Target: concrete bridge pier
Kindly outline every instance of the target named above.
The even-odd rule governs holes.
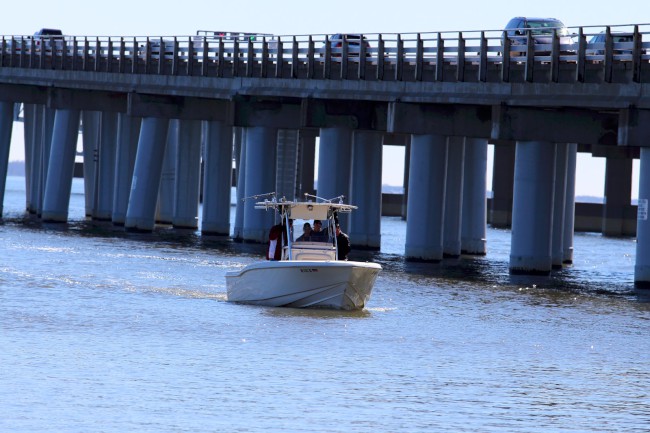
[[[49,152],[51,144],[51,140],[54,121],[54,110],[49,109],[43,105],[37,104],[34,109],[33,137],[31,157],[30,161],[25,161],[31,165],[30,173],[31,177],[30,206],[28,210],[31,213],[41,217],[43,200],[44,186],[49,158]]]
[[[305,193],[314,195],[316,192],[314,186],[315,162],[315,146],[317,134],[313,131],[307,130],[299,130],[299,160],[297,177],[298,179],[298,198],[303,199]]]
[[[382,132],[356,131],[353,138],[350,195],[349,203],[359,207],[350,214],[350,225],[348,233],[353,248],[379,250],[381,245],[381,230],[382,166],[383,136]]]
[[[627,209],[631,207],[632,158],[622,158],[608,157],[606,160],[604,200],[603,207],[602,234],[608,236],[622,236],[628,234],[625,228],[625,214]]]
[[[447,170],[445,200],[445,208],[443,236],[443,257],[456,258],[460,256],[461,252],[461,226],[462,215],[464,167],[465,149],[465,137],[451,136],[448,139]]]
[[[461,254],[478,255],[485,255],[487,250],[486,233],[487,204],[486,195],[487,149],[488,149],[487,139],[465,137],[465,147],[462,213],[461,248]]]
[[[566,229],[565,220],[566,215],[565,208],[567,204],[566,196],[567,192],[568,146],[566,143],[557,143],[555,157],[555,176],[553,206],[552,233],[552,246],[551,250],[552,256],[552,269],[562,269],[564,261],[564,230]]]
[[[650,148],[644,147],[640,147],[639,187],[638,202],[636,257],[634,275],[634,283],[637,288],[650,289],[650,222],[648,210],[649,210],[650,188]]]
[[[513,195],[513,182],[515,162],[515,143],[499,143],[494,146],[493,176],[492,185],[492,191],[493,195],[491,203],[490,214],[490,222],[493,227],[504,228],[510,228],[512,223]]]
[[[198,216],[201,181],[201,121],[197,120],[179,120],[177,151],[174,202],[174,213],[172,223],[174,228],[198,229]]]
[[[573,264],[573,246],[574,238],[575,216],[575,188],[576,176],[577,154],[577,143],[569,143],[567,146],[567,166],[565,215],[564,220],[563,258],[563,264]]]
[[[96,111],[83,111],[81,115],[82,121],[83,170],[85,206],[85,213],[86,217],[92,217],[95,205],[96,187],[96,176],[98,157],[99,142],[100,120],[101,113]]]
[[[141,118],[128,116],[127,114],[118,113],[117,147],[115,173],[115,181],[113,203],[112,221],[114,225],[123,226],[125,222],[137,150],[137,147],[141,124]]]
[[[110,221],[113,213],[113,204],[115,181],[115,167],[117,143],[118,113],[105,111],[100,114],[99,153],[97,176],[95,206],[92,218],[99,221]]]
[[[201,233],[208,235],[230,235],[230,215],[232,172],[233,128],[220,121],[203,121],[204,164],[203,195]],[[237,162],[238,172],[239,167]]]
[[[296,195],[298,152],[298,130],[290,129],[278,129],[276,179],[276,187],[275,189],[278,199],[284,197],[288,200],[293,200]]]
[[[3,205],[8,168],[8,164],[13,126],[14,103],[10,102],[0,101],[0,218],[2,218]]]
[[[171,225],[173,221],[174,211],[174,202],[176,167],[176,161],[178,154],[178,144],[179,120],[175,119],[170,119],[167,135],[161,176],[158,193],[158,197],[155,222],[159,224]]]
[[[409,169],[409,193],[407,207],[407,219],[405,253],[407,260],[415,260],[439,262],[443,257],[443,230],[447,168],[447,136],[429,134],[427,135],[413,135],[411,141]]]
[[[245,187],[246,177],[246,128],[237,127],[240,131],[241,143],[239,157],[236,163],[237,171],[236,202],[236,207],[235,220],[233,230],[233,239],[237,241],[243,241],[243,235],[244,219],[246,191]]]
[[[26,197],[26,211],[30,212],[31,207],[32,175],[32,166],[31,162],[33,157],[34,141],[35,105],[33,104],[23,104],[23,114],[24,120],[23,125],[24,141],[25,163],[25,175]]]
[[[551,270],[551,249],[554,187],[555,179],[555,144],[541,141],[518,141],[516,147],[516,156],[515,165],[510,263],[509,267],[512,274],[533,274],[548,275]]]
[[[159,118],[143,118],[138,145],[129,201],[125,225],[126,231],[135,231],[150,232],[154,229],[157,198],[160,183],[169,126],[169,119]]]
[[[345,195],[344,202],[349,201],[350,191],[350,181],[352,150],[353,130],[345,126],[339,126],[335,127],[320,128],[319,160],[317,194],[320,198],[331,199],[341,195]],[[339,218],[341,228],[344,232],[350,228],[348,215],[340,215]]]
[[[76,150],[79,133],[80,115],[79,110],[58,109],[56,111],[52,143],[43,204],[42,220],[48,222],[67,222],[68,216]]]
[[[245,185],[245,197],[273,192],[276,185],[276,163],[277,129],[266,127],[248,127],[246,132]],[[263,201],[264,197],[259,199],[247,199],[244,204],[243,241],[264,243],[268,241],[268,234],[269,230],[275,222],[279,222],[273,211],[267,211],[255,209],[255,202]]]

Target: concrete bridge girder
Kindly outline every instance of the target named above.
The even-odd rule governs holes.
[[[387,123],[387,132],[392,133],[404,133],[421,135],[434,134],[449,136],[462,136],[476,138],[489,138],[492,127],[492,110],[490,106],[478,105],[443,104],[427,104],[396,102],[392,102],[388,104]]]
[[[387,131],[387,123],[388,103],[379,101],[351,100],[343,100],[339,99],[333,100],[309,98],[302,99],[302,126],[312,128],[319,128],[342,127],[356,130],[383,131]]]
[[[620,109],[619,114],[618,145],[621,146],[650,147],[650,138],[650,110],[631,107],[630,108]]]
[[[127,110],[127,115],[138,117],[142,117],[187,120],[196,120],[219,121],[224,122],[229,125],[233,124],[232,103],[230,100],[171,95],[147,94],[132,92],[128,93]]]
[[[300,129],[301,109],[300,100],[291,98],[266,98],[244,97],[238,97],[233,100],[233,125],[240,127],[260,127],[280,129]]]
[[[542,141],[554,143],[577,143],[598,144],[610,146],[616,146],[617,142],[618,122],[618,115],[614,112],[602,112],[586,109],[572,109],[540,108],[499,105],[493,105],[492,110],[492,129],[490,138],[494,140],[525,141]]]

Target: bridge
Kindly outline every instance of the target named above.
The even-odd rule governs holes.
[[[462,254],[485,254],[487,142],[495,144],[494,197],[489,211],[493,224],[512,225],[510,272],[546,274],[572,261],[576,153],[581,150],[607,158],[603,233],[624,235],[630,209],[631,158],[641,159],[635,284],[650,284],[650,231],[647,220],[647,198],[650,193],[650,169],[646,145],[650,130],[650,24],[571,28],[568,41],[554,30],[546,44],[530,32],[516,39],[503,30],[343,36],[337,39],[325,35],[281,36],[209,31],[185,37],[67,37],[37,40],[27,36],[3,36],[0,40],[0,150],[8,152],[16,103],[24,105],[27,170],[27,210],[47,221],[66,221],[78,131],[83,129],[84,173],[88,217],[124,225],[127,230],[151,231],[157,221],[197,229],[199,195],[203,195],[201,233],[230,234],[229,201],[233,156],[237,167],[237,193],[240,198],[273,190],[287,197],[314,190],[315,139],[319,137],[318,196],[332,197],[344,194],[363,210],[344,222],[355,245],[379,249],[382,144],[406,145],[408,158],[406,258],[431,261]],[[234,236],[247,241],[264,242],[270,222],[269,217],[238,201]],[[0,163],[2,183],[6,176],[6,159]],[[603,33],[602,42],[595,42],[593,36]]]

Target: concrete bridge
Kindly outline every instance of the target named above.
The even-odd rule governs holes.
[[[239,197],[274,191],[289,198],[313,190],[315,139],[319,137],[318,196],[331,197],[343,194],[362,209],[344,222],[355,245],[379,249],[382,144],[407,145],[408,164],[406,257],[416,260],[437,261],[448,255],[485,254],[487,142],[495,143],[495,173],[492,224],[512,225],[511,273],[547,273],[572,261],[576,151],[580,150],[607,157],[603,232],[621,235],[630,206],[631,158],[641,158],[635,282],[640,286],[650,282],[650,231],[647,220],[647,199],[650,194],[650,160],[645,147],[650,130],[650,24],[609,28],[575,28],[569,44],[555,32],[549,44],[537,43],[532,33],[518,46],[502,31],[374,35],[336,41],[324,35],[276,36],[218,32],[186,37],[67,37],[37,42],[30,37],[6,36],[0,40],[0,150],[8,154],[15,103],[24,104],[27,169],[27,210],[47,221],[66,221],[76,144],[81,119],[84,155],[84,170],[88,217],[124,225],[127,230],[152,230],[156,221],[198,229],[199,185],[203,184],[202,233],[230,234],[229,195],[232,158],[236,160]],[[265,241],[270,217],[239,201],[234,236],[247,241]],[[605,31],[604,42],[591,43],[591,36]],[[0,160],[0,179],[6,178],[6,157]],[[620,42],[615,36],[625,31],[630,40]]]

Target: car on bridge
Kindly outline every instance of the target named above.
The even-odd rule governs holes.
[[[349,57],[359,57],[361,52],[361,46],[365,46],[365,56],[370,57],[369,49],[370,45],[365,37],[360,34],[344,34],[338,33],[329,37],[329,43],[332,50],[331,57],[341,57],[343,44],[346,43]]]
[[[59,29],[43,28],[34,33],[33,37],[35,50],[38,51],[42,49],[47,49],[52,48],[53,50],[62,51],[64,37],[62,31]]]
[[[568,30],[562,21],[555,18],[541,18],[515,17],[510,20],[506,26],[505,30],[511,45],[510,57],[522,56],[526,54],[526,50],[528,35],[531,35],[535,45],[550,45],[555,31],[559,37],[561,45],[567,45],[573,42]],[[551,54],[550,50],[537,51],[536,49],[535,54],[547,56]],[[573,54],[569,51],[563,51],[562,54]]]
[[[632,44],[634,37],[633,33],[616,32],[611,34],[613,44],[624,43],[629,43],[630,49],[615,49],[613,52],[614,55],[622,55],[626,54],[631,55],[633,51]],[[605,49],[606,33],[602,32],[601,33],[593,36],[589,41],[589,45],[594,46],[594,49],[585,50],[586,55],[605,55]]]

